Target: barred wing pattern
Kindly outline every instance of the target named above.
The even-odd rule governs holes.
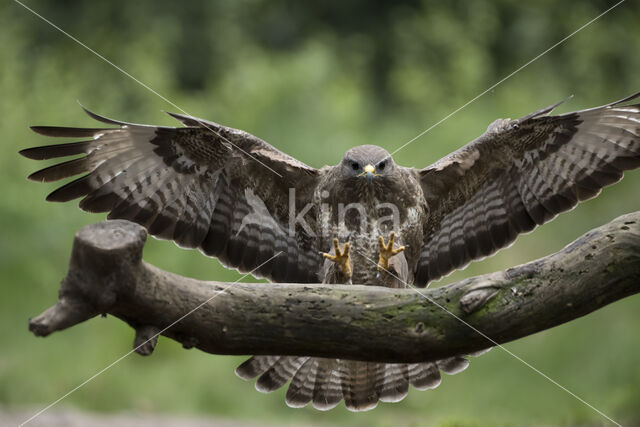
[[[640,105],[621,105],[640,96],[639,92],[620,101],[600,107],[554,116],[548,115],[557,104],[514,121],[502,120],[494,122],[484,134],[464,147],[430,166],[419,171],[422,187],[430,212],[424,228],[423,245],[415,275],[415,284],[421,287],[476,259],[487,256],[513,242],[520,233],[528,232],[564,211],[572,209],[579,202],[596,196],[602,188],[622,179],[623,171],[640,167]]]
[[[291,380],[286,396],[286,403],[292,407],[302,407],[311,402],[316,409],[327,410],[334,408],[344,398],[347,409],[354,411],[363,411],[375,408],[379,402],[396,402],[401,400],[408,394],[409,384],[420,390],[433,389],[441,383],[440,371],[450,374],[455,374],[467,368],[469,362],[465,357],[457,356],[429,363],[401,364],[391,364],[310,357],[282,356],[254,356],[235,369],[237,375],[246,380],[258,377],[256,388],[259,392],[269,393],[283,386],[287,381]]]
[[[130,220],[147,228],[151,234],[159,238],[173,240],[181,247],[198,248],[207,255],[219,258],[224,265],[246,272],[255,270],[254,274],[278,282],[318,282],[317,274],[322,262],[313,239],[302,230],[297,230],[294,237],[288,231],[288,208],[289,188],[295,188],[298,203],[304,204],[310,201],[319,175],[318,171],[277,150],[265,142],[245,132],[187,116],[171,114],[187,126],[181,128],[140,125],[111,120],[85,110],[92,118],[118,127],[89,129],[39,126],[32,128],[35,132],[52,137],[86,138],[84,141],[25,149],[20,153],[28,158],[40,160],[85,154],[80,157],[35,172],[28,178],[36,181],[49,182],[87,173],[81,177],[64,185],[51,193],[46,200],[62,202],[82,197],[80,208],[92,212],[109,212],[108,218]]]

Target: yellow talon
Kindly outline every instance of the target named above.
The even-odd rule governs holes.
[[[335,255],[331,255],[330,253],[322,253],[323,257],[328,259],[336,263],[346,278],[350,279],[352,276],[352,271],[350,263],[349,253],[350,249],[350,243],[348,242],[345,243],[342,252],[340,249],[339,243],[337,238],[333,238],[333,242],[335,253]]]
[[[395,236],[395,234],[392,230],[389,237],[389,243],[385,246],[384,238],[381,236],[378,237],[379,254],[379,261],[377,267],[379,271],[388,271],[389,265],[389,259],[393,256],[405,250],[405,246],[401,246],[396,249],[393,248]]]

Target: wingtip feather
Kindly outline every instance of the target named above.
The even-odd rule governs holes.
[[[18,151],[18,154],[26,158],[34,160],[41,160],[43,159],[37,156],[37,152],[35,152],[33,148],[26,148],[28,149],[23,149]]]
[[[640,91],[639,91],[627,97],[609,104],[607,105],[610,106],[615,106],[635,99],[640,97]]]
[[[44,136],[70,138],[82,137],[84,138],[88,137],[93,138],[98,134],[110,129],[108,128],[80,128],[74,127],[52,126],[30,126],[30,129],[34,132]]]
[[[182,114],[165,111],[165,113],[182,123],[184,126],[191,127],[196,127],[215,128],[211,130],[218,131],[222,126],[220,124],[207,120],[202,119],[184,114]]]
[[[78,105],[79,105],[88,116],[96,120],[104,123],[116,125],[120,126],[127,125],[127,123],[108,118],[97,114],[93,112],[81,104],[79,100],[77,100]]]
[[[93,141],[81,141],[71,143],[32,147],[20,150],[18,153],[24,157],[34,160],[45,160],[55,158],[64,157],[87,153]]]
[[[575,96],[572,94],[566,98],[549,106],[529,114],[525,116],[518,120],[520,122],[530,119],[534,118],[548,115],[555,109],[560,105],[572,99]]]

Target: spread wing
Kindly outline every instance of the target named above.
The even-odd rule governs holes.
[[[640,105],[621,105],[640,96],[640,92],[620,101],[600,107],[554,116],[548,115],[558,104],[513,121],[503,120],[495,121],[483,135],[457,151],[419,172],[423,192],[430,210],[424,229],[423,244],[415,276],[415,284],[420,286],[439,278],[475,259],[487,256],[513,242],[518,234],[529,231],[553,218],[561,212],[572,209],[579,202],[596,196],[603,187],[621,179],[624,171],[640,166]]]
[[[289,234],[288,224],[290,188],[295,190],[295,200],[300,207],[311,201],[313,192],[319,177],[319,171],[298,161],[248,133],[191,117],[173,114],[185,127],[159,127],[126,123],[105,118],[85,110],[92,118],[117,127],[91,129],[37,126],[32,128],[35,132],[52,137],[85,138],[79,142],[31,148],[19,152],[26,157],[39,160],[79,155],[83,156],[34,172],[28,179],[47,182],[85,174],[50,193],[46,200],[61,202],[81,198],[80,207],[89,212],[109,212],[108,218],[129,220],[146,227],[151,234],[159,238],[173,240],[181,247],[198,248],[207,255],[219,258],[224,265],[278,282],[316,282],[321,263],[314,240],[302,227]]]

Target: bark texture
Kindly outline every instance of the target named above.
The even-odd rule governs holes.
[[[186,348],[194,347],[214,354],[301,355],[385,362],[425,362],[477,351],[496,344],[514,340],[577,318],[622,298],[640,292],[640,211],[617,218],[603,226],[590,231],[557,253],[507,270],[471,278],[440,288],[428,289],[395,289],[356,285],[262,284],[205,282],[175,275],[141,261],[146,234],[143,228],[127,221],[107,221],[85,227],[76,234],[67,275],[62,281],[57,304],[29,321],[29,328],[36,336],[45,336],[102,314],[110,314],[123,320],[135,329],[134,349],[142,355],[152,354],[159,333],[181,343]]]

